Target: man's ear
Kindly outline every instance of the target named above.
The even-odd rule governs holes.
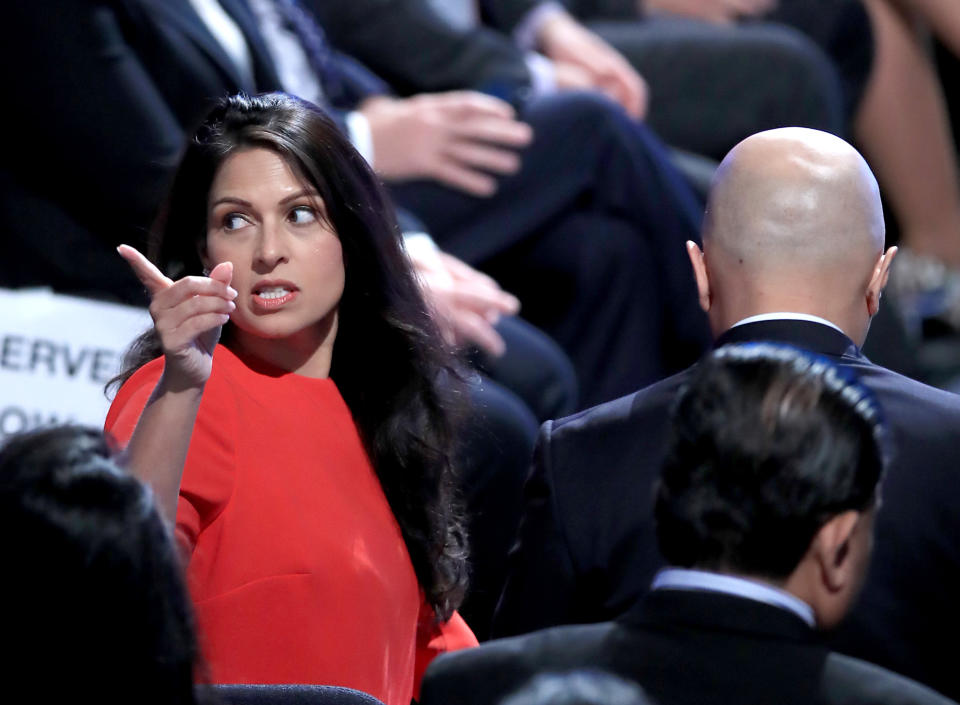
[[[866,302],[869,316],[873,316],[878,312],[879,308],[882,291],[885,287],[889,278],[890,270],[893,261],[898,249],[897,247],[891,247],[879,257],[874,268],[873,273],[867,287],[866,296]]]
[[[710,287],[703,253],[698,245],[692,241],[687,241],[686,246],[687,252],[690,259],[697,287],[700,306],[705,312],[709,312],[711,305],[711,298]]]
[[[831,594],[838,592],[853,584],[857,584],[859,577],[855,574],[858,569],[857,560],[851,560],[851,540],[855,527],[862,517],[860,512],[849,510],[833,517],[822,526],[814,538],[812,546],[813,552],[819,566],[822,583]]]

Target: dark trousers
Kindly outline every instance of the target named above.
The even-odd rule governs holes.
[[[590,94],[565,94],[531,101],[522,116],[534,129],[534,141],[523,153],[523,166],[518,173],[501,180],[497,195],[483,200],[425,182],[408,183],[391,189],[399,203],[421,217],[442,248],[489,272],[522,299],[525,318],[551,335],[571,357],[580,380],[582,406],[595,404],[630,392],[694,361],[710,342],[706,319],[699,306],[683,242],[698,239],[701,206],[685,181],[670,165],[661,145],[651,133],[602,96]]]
[[[470,588],[460,612],[480,639],[488,638],[495,607],[506,578],[506,559],[518,529],[522,504],[522,488],[527,476],[538,429],[537,420],[523,401],[509,390],[488,378],[477,375],[469,384],[471,411],[460,434],[458,461],[461,495],[465,512],[470,550]]]
[[[653,17],[644,21],[591,21],[590,27],[620,51],[648,82],[651,99],[647,123],[667,144],[719,160],[738,142],[757,131],[787,126],[802,126],[842,134],[845,130],[843,91],[838,74],[826,53],[819,46],[796,30],[778,24],[760,23],[730,27],[677,17]]]
[[[718,159],[743,138],[758,131],[785,126],[803,126],[845,135],[869,77],[873,55],[873,38],[869,19],[860,0],[780,0],[774,10],[763,17],[725,26],[684,18],[654,15],[638,21],[632,7],[621,2],[606,3],[590,0],[576,4],[576,14],[629,59],[650,85],[651,102],[648,123],[667,144]]]

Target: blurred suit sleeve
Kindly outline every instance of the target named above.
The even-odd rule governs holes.
[[[495,95],[515,104],[521,103],[530,89],[531,77],[522,53],[506,35],[481,27],[463,30],[453,26],[431,8],[426,0],[354,0],[334,3],[323,0],[304,0],[327,32],[332,44],[364,63],[402,94],[470,88]]]

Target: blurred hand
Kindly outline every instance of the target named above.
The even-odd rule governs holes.
[[[220,336],[221,328],[235,308],[236,290],[229,286],[234,271],[231,262],[219,263],[208,277],[188,276],[174,282],[167,277],[143,255],[133,247],[121,245],[117,251],[130,265],[136,275],[147,289],[151,299],[149,310],[165,356],[164,381],[168,389],[175,391],[204,385],[211,372],[213,351]]]
[[[549,58],[559,65],[569,65],[579,68],[591,80],[591,87],[606,94],[618,103],[634,118],[642,119],[647,112],[648,92],[646,83],[623,56],[598,36],[586,28],[565,12],[559,12],[545,21],[537,39],[540,50]]]
[[[730,24],[741,18],[757,16],[773,10],[776,6],[778,0],[641,0],[646,11],[667,13],[699,19],[719,24]]]
[[[456,258],[436,249],[416,248],[409,254],[426,301],[436,316],[441,332],[448,343],[456,348],[472,343],[493,356],[501,356],[505,350],[505,342],[493,327],[502,315],[514,315],[520,310],[519,301],[512,295],[503,291],[492,278],[475,270]]]
[[[554,79],[559,90],[589,90],[594,89],[594,83],[591,75],[578,66],[564,62],[553,61],[554,73]]]
[[[430,178],[474,196],[491,196],[497,189],[496,175],[510,175],[520,168],[520,158],[516,151],[531,142],[533,132],[528,125],[517,120],[513,109],[507,102],[469,90],[436,94],[425,94],[403,99],[380,97],[369,99],[361,105],[360,111],[369,121],[373,139],[374,167],[384,178],[398,180]]]

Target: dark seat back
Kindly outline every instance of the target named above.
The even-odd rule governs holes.
[[[202,690],[208,690],[215,696],[215,700],[225,705],[384,705],[378,699],[366,693],[348,688],[336,686],[306,685],[214,685],[202,687]]]

